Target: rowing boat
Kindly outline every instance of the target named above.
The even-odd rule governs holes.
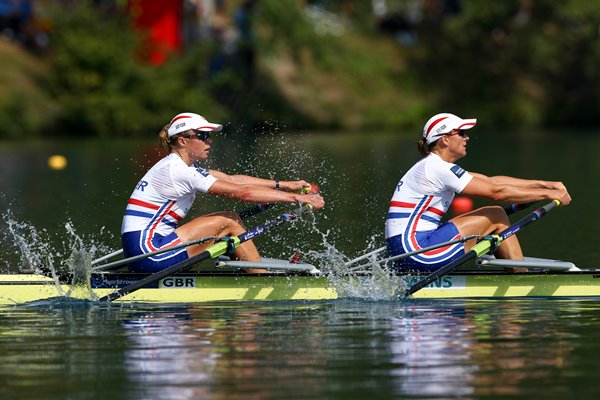
[[[311,264],[297,262],[297,256],[290,261],[264,258],[258,262],[232,261],[226,255],[243,243],[287,222],[293,221],[312,208],[305,204],[296,210],[284,213],[261,225],[237,236],[222,238],[200,253],[158,272],[147,274],[113,270],[135,260],[174,250],[167,248],[117,261],[94,266],[122,253],[120,250],[92,261],[89,269],[82,254],[74,252],[73,260],[80,260],[73,267],[73,284],[55,278],[23,272],[18,274],[0,275],[0,304],[17,304],[57,297],[72,297],[102,301],[165,303],[194,303],[223,301],[304,300],[326,300],[353,297],[380,299],[425,298],[579,297],[600,296],[600,270],[581,270],[571,263],[546,259],[496,260],[492,254],[500,243],[539,219],[560,204],[557,199],[539,208],[498,234],[481,237],[472,235],[383,259],[378,257],[385,252],[385,247],[372,251],[342,264],[341,271],[323,273]],[[430,273],[400,275],[387,269],[390,262],[452,244],[481,238],[467,253],[443,267]],[[199,262],[216,261],[210,270],[195,269]],[[461,267],[472,260],[484,269],[465,270]],[[215,238],[210,237],[180,244],[176,247],[185,247]],[[266,273],[256,274],[242,273],[262,268]],[[234,271],[214,269],[230,266]],[[506,272],[520,268],[528,272]]]
[[[176,303],[195,303],[225,301],[274,301],[297,300],[327,300],[353,296],[353,288],[364,284],[374,277],[368,274],[354,274],[346,276],[316,275],[305,272],[271,272],[264,274],[240,274],[234,271],[193,271],[173,275],[116,300],[122,302]],[[498,270],[473,270],[453,273],[440,278],[414,294],[414,298],[445,299],[457,298],[558,297],[585,297],[600,296],[600,270],[560,271],[509,273]],[[76,292],[71,285],[64,283],[57,285],[52,277],[34,274],[0,274],[0,304],[17,304],[50,298]],[[125,272],[101,272],[91,274],[91,288],[95,296],[100,297],[140,280],[148,275]],[[401,281],[408,286],[420,276],[405,276]]]

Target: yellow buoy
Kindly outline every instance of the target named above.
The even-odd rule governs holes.
[[[66,168],[67,164],[67,160],[65,156],[61,155],[53,155],[49,157],[48,161],[48,165],[50,169],[57,170],[62,170]]]

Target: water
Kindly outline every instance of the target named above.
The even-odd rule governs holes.
[[[2,309],[0,316],[2,354],[0,358],[0,398],[147,399],[216,399],[427,398],[594,398],[600,388],[597,377],[599,370],[595,356],[600,350],[600,342],[591,339],[598,334],[600,309],[597,300],[433,301],[375,302],[356,300],[339,300],[330,302],[298,303],[155,306],[110,306],[87,303],[21,306]]]
[[[296,251],[324,250],[324,240],[349,257],[383,245],[383,225],[390,197],[397,180],[419,157],[413,140],[390,135],[343,135],[309,134],[278,137],[268,135],[242,139],[233,132],[215,140],[209,165],[230,173],[249,173],[268,178],[288,179],[305,179],[318,182],[326,199],[326,208],[317,215],[316,225],[320,233],[303,229],[283,229],[257,239],[257,244],[267,256],[288,258]],[[70,222],[79,236],[85,236],[88,247],[96,246],[98,255],[120,247],[119,233],[122,214],[131,191],[143,174],[160,156],[153,139],[147,142],[117,140],[17,143],[0,143],[0,211],[4,215],[8,209],[17,221],[32,225],[66,258],[70,253],[69,232],[64,225]],[[600,193],[600,159],[594,153],[600,146],[600,135],[565,132],[554,133],[546,132],[528,137],[508,132],[484,133],[470,139],[468,156],[460,162],[465,168],[491,175],[505,174],[522,177],[564,181],[574,198],[571,206],[553,211],[550,216],[519,233],[526,255],[570,260],[582,267],[597,266],[600,247],[595,245],[594,233],[600,221],[600,215],[593,212]],[[243,209],[247,205],[211,196],[200,196],[189,217],[222,209]],[[15,270],[21,261],[21,253],[14,254],[13,236],[6,238],[0,222],[0,245],[11,250],[0,258],[0,270]],[[51,171],[46,163],[49,156],[56,153],[65,155],[70,162],[65,171]],[[251,228],[286,207],[281,206],[277,210],[249,219],[247,223]],[[493,204],[489,201],[476,200],[476,206]]]
[[[324,302],[152,305],[108,305],[95,302],[54,299],[29,305],[0,308],[0,399],[113,399],[422,398],[596,398],[600,388],[597,363],[600,311],[597,299],[460,301],[374,300],[356,298]],[[118,248],[120,220],[128,195],[145,170],[157,160],[155,143],[120,141],[0,143],[0,204],[3,216],[0,223],[0,271],[12,272],[25,267],[61,270],[81,257],[97,257]],[[367,133],[353,136],[319,135],[261,136],[247,140],[229,134],[215,145],[211,164],[231,173],[241,171],[261,176],[318,181],[328,205],[311,221],[280,228],[256,242],[266,256],[289,257],[299,250],[308,258],[351,256],[382,246],[383,220],[391,192],[397,180],[418,157],[413,140]],[[482,134],[471,141],[463,167],[490,175],[503,174],[564,181],[575,199],[570,207],[557,209],[519,234],[527,255],[564,259],[582,266],[598,266],[600,251],[596,233],[600,218],[593,210],[599,194],[600,160],[595,154],[600,136],[568,132],[548,133],[526,138],[504,132]],[[190,216],[219,209],[243,209],[244,204],[201,196]],[[355,294],[372,299],[389,299],[390,288],[380,283]],[[65,154],[70,163],[65,171],[49,171],[45,160],[54,153]],[[248,219],[248,226],[258,225],[278,212],[274,211]]]

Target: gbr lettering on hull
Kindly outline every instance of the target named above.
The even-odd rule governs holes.
[[[174,288],[195,288],[196,281],[194,277],[181,277],[176,276],[172,277],[168,277],[161,280],[158,287],[167,289]]]

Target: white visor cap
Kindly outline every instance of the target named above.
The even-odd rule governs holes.
[[[222,125],[208,122],[203,116],[193,113],[181,113],[174,117],[170,122],[168,128],[168,138],[191,129],[205,131],[222,131]]]
[[[451,113],[440,113],[430,118],[425,125],[423,131],[423,139],[429,144],[434,142],[444,135],[454,130],[460,129],[461,130],[470,129],[476,125],[477,119],[463,119]]]

